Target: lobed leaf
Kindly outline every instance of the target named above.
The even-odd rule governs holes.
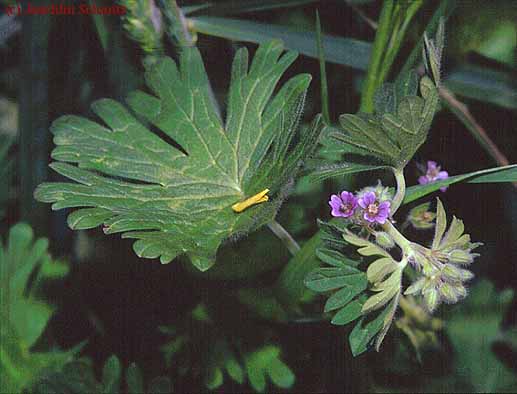
[[[141,91],[132,93],[127,100],[131,110],[157,129],[153,132],[122,105],[110,99],[98,100],[91,108],[103,121],[104,125],[76,116],[64,116],[56,120],[51,127],[57,147],[52,151],[52,169],[76,183],[44,183],[37,188],[35,196],[39,201],[52,203],[52,209],[81,208],[69,215],[68,224],[73,230],[102,226],[105,234],[122,233],[122,237],[136,239],[133,248],[138,257],[159,258],[162,263],[168,263],[179,255],[186,254],[197,268],[203,271],[213,266],[218,248],[224,240],[253,231],[273,219],[285,195],[284,187],[315,148],[320,131],[319,118],[301,136],[297,144],[291,146],[311,76],[306,74],[295,76],[283,85],[275,96],[273,92],[285,70],[293,63],[297,55],[292,51],[282,55],[283,47],[279,41],[271,41],[258,49],[252,63],[248,66],[248,53],[244,47],[238,51],[233,62],[226,120],[223,124],[211,99],[208,80],[199,51],[195,48],[184,48],[178,65],[169,58],[162,58],[146,71],[146,81],[152,95]],[[273,201],[253,206],[240,213],[232,211],[232,206],[268,188]]]
[[[344,267],[342,268],[320,268],[313,271],[305,278],[305,285],[310,289],[314,291],[321,292],[332,290],[346,286],[351,286],[358,282],[366,278],[363,273],[357,273],[354,268],[349,269],[349,267]]]
[[[327,301],[325,305],[324,311],[328,312],[342,307],[349,303],[354,297],[358,295],[362,292],[367,289],[367,281],[364,275],[361,275],[361,277],[356,279],[356,281],[352,284],[345,286],[340,290],[333,294]]]
[[[336,313],[331,321],[332,324],[337,325],[345,325],[358,318],[362,315],[362,309],[363,303],[359,300],[354,300],[340,310]]]

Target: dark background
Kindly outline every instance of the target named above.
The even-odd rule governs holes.
[[[240,307],[225,299],[225,294],[251,280],[269,284],[289,258],[285,250],[274,256],[275,263],[252,278],[222,280],[192,274],[180,260],[164,266],[155,261],[139,260],[132,251],[130,242],[93,230],[79,235],[66,227],[66,211],[51,212],[49,207],[31,199],[34,186],[46,179],[59,179],[47,167],[52,144],[48,129],[51,121],[63,114],[91,115],[89,104],[97,98],[108,97],[122,100],[128,92],[142,85],[141,49],[125,36],[119,17],[108,18],[113,39],[111,51],[103,51],[92,18],[87,16],[56,16],[52,17],[24,17],[22,31],[9,39],[0,50],[0,95],[17,104],[19,126],[13,131],[19,139],[10,152],[17,161],[15,186],[16,198],[10,201],[7,217],[2,222],[2,231],[20,220],[28,220],[35,227],[37,235],[50,237],[52,254],[71,261],[72,272],[63,287],[55,288],[53,296],[60,306],[49,327],[49,334],[58,345],[68,347],[88,338],[84,354],[92,358],[99,373],[103,360],[115,352],[125,364],[135,360],[149,377],[166,373],[174,378],[176,392],[195,392],[204,390],[196,374],[181,377],[165,367],[159,348],[169,337],[156,331],[157,326],[176,324],[201,300],[222,305],[225,319],[220,326],[231,335],[243,335],[250,341],[259,341],[266,331],[282,345],[285,359],[298,377],[292,392],[349,392],[370,390],[423,391],[428,380],[451,377],[456,353],[445,333],[441,334],[442,350],[424,357],[419,364],[407,349],[403,371],[392,369],[397,347],[406,339],[393,327],[380,354],[372,353],[353,359],[346,342],[350,328],[333,327],[326,321],[321,322],[280,324],[257,320]],[[472,239],[484,243],[473,269],[477,277],[491,280],[498,290],[517,287],[517,193],[512,184],[458,184],[440,195],[449,212],[463,219]],[[490,30],[506,17],[517,21],[516,1],[496,1],[490,6],[478,1],[462,1],[448,21],[444,76],[462,64],[472,64],[515,77],[517,64],[505,64],[482,55],[477,49],[491,40]],[[415,184],[418,176],[417,163],[435,159],[452,175],[496,166],[494,161],[453,114],[444,110],[436,116],[428,141],[407,169],[409,184]],[[375,33],[350,5],[343,1],[322,1],[311,5],[231,16],[313,30],[315,10],[319,10],[324,33],[373,42]],[[316,218],[328,219],[327,199],[330,194],[345,187],[357,188],[373,182],[384,174],[375,174],[298,188],[282,209],[279,220],[301,243],[316,232]],[[517,114],[515,110],[468,98],[461,98],[511,163],[517,161]],[[233,54],[241,44],[200,34],[197,42],[218,99],[223,106]],[[357,86],[364,73],[343,66],[327,64],[331,114],[334,120],[342,113],[354,113],[358,108],[360,95]],[[304,71],[314,75],[303,119],[309,121],[320,111],[319,70],[317,60],[301,56],[285,77]],[[393,76],[402,65],[437,2],[429,0],[419,14],[394,67]],[[376,21],[381,6],[377,0],[353,5]],[[517,300],[504,313],[503,330],[516,324]],[[517,366],[516,354],[504,347],[500,353],[504,364]],[[245,263],[250,257],[245,247],[227,245],[235,250],[233,258]],[[266,228],[244,242],[259,244],[270,236]],[[243,387],[233,386],[228,379],[221,391],[239,392]],[[437,314],[447,319],[449,306],[443,306]],[[444,386],[429,386],[456,389],[450,381]],[[202,343],[193,352],[204,352]],[[174,48],[170,45],[168,54],[175,56]],[[255,44],[246,44],[253,52]]]

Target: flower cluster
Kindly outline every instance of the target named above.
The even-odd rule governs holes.
[[[338,195],[332,195],[329,204],[331,208],[331,215],[335,217],[340,217],[347,218],[354,222],[359,223],[373,224],[375,223],[384,224],[390,215],[391,202],[385,199],[387,197],[380,193],[370,190],[363,190],[356,195],[347,191],[343,191]]]
[[[419,184],[423,185],[441,180],[449,178],[448,171],[442,171],[440,166],[434,161],[427,161],[427,169],[424,175],[420,176],[418,179]],[[443,192],[445,192],[447,188],[446,186],[439,189]]]
[[[465,282],[473,278],[473,274],[468,270],[461,267],[471,264],[479,254],[471,252],[482,244],[470,242],[470,236],[464,233],[464,227],[462,221],[454,218],[448,230],[444,236],[445,224],[442,220],[437,221],[437,229],[433,243],[430,249],[417,244],[411,243],[412,252],[408,257],[408,262],[422,274],[421,278],[416,281],[406,290],[405,294],[421,294],[429,311],[433,311],[442,302],[455,303],[467,295]],[[437,217],[445,217],[445,213],[438,213]],[[439,211],[443,209],[440,202],[438,206]]]

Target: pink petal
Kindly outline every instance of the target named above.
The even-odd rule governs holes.
[[[378,215],[382,216],[386,216],[389,214],[391,205],[389,201],[385,201],[380,204],[379,203],[378,211]]]
[[[363,218],[367,221],[372,223],[375,222],[375,217],[371,217],[365,212],[363,216]]]
[[[345,217],[345,215],[338,209],[340,208],[332,208],[331,213],[332,216],[337,217]]]
[[[440,171],[437,176],[436,179],[438,180],[447,179],[449,176],[447,171]]]
[[[376,220],[379,224],[383,224],[385,223],[387,219],[387,215],[385,216],[378,215],[376,218]]]
[[[368,206],[376,201],[376,196],[374,192],[366,192],[360,200],[359,198],[359,205],[364,209],[366,209]]]
[[[420,176],[418,179],[419,184],[423,185],[429,183],[429,178],[428,180],[427,176]]]
[[[428,161],[427,164],[428,171],[431,171],[436,169],[437,165],[438,164],[434,161]]]

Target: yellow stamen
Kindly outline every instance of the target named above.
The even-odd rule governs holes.
[[[241,202],[237,203],[232,206],[232,208],[235,212],[239,213],[243,211],[249,207],[253,205],[268,201],[269,199],[267,195],[269,191],[269,189],[264,189],[264,190],[245,200]]]

